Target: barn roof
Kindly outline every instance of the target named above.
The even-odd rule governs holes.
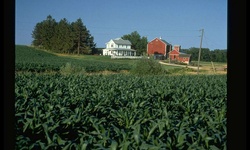
[[[192,54],[187,54],[179,51],[173,50],[169,52],[169,54],[174,52],[179,54],[179,57],[190,57],[191,55]]]
[[[181,52],[179,53],[179,57],[190,57],[191,55],[192,54],[188,54]]]
[[[166,41],[167,40],[160,39],[161,41],[168,45],[172,45]]]
[[[171,44],[167,42],[167,41],[157,37],[155,38],[149,42],[147,43],[149,43],[155,40],[156,39],[160,40],[161,41],[167,45],[171,45]]]

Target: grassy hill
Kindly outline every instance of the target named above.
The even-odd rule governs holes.
[[[80,68],[84,68],[86,72],[112,71],[117,72],[124,70],[130,70],[132,66],[134,60],[111,60],[110,57],[95,55],[71,55],[52,53],[47,51],[41,50],[31,47],[19,45],[16,45],[15,55],[16,68],[15,66],[16,71],[30,71],[35,72],[54,71],[58,71],[61,69],[60,68],[64,67],[69,64],[73,67]]]
[[[74,70],[73,72],[77,72],[77,70],[83,70],[87,73],[120,73],[129,72],[134,66],[138,61],[134,59],[112,59],[108,56],[96,55],[72,55],[66,54],[54,53],[44,50],[39,49],[32,47],[21,45],[16,45],[15,56],[15,68],[16,72],[35,72],[39,73],[44,72],[57,72],[63,69]],[[208,62],[204,62],[200,61],[200,68],[199,72],[202,74],[226,74],[226,71],[222,69],[226,66],[226,63]],[[197,65],[196,68],[190,65],[179,65],[162,63],[162,67],[170,74],[197,74]],[[143,68],[147,64],[141,64]]]

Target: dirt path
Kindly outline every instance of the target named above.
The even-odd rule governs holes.
[[[214,70],[210,68],[212,67],[208,66],[202,66],[204,67],[199,67],[199,69],[201,72],[199,73],[204,74],[227,74],[227,71],[224,70],[220,68],[219,70]],[[193,66],[183,65],[173,64],[159,61],[161,62],[158,62],[165,65],[174,66],[185,67],[193,69],[194,71],[189,72],[190,74],[194,74],[198,73],[195,71],[198,71],[198,67],[197,66]]]
[[[174,66],[186,67],[194,69],[198,69],[198,67],[185,65],[181,65],[169,63],[161,62],[162,61],[158,62],[165,65]],[[199,69],[202,69],[202,67],[199,67]]]

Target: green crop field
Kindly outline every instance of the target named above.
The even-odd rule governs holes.
[[[227,109],[227,78],[226,74],[210,75],[201,74],[199,75],[164,75],[166,74],[155,75],[139,76],[134,74],[120,72],[124,70],[130,71],[136,60],[112,60],[108,57],[100,56],[71,56],[54,54],[24,46],[16,46],[15,102],[16,149],[79,149],[83,150],[102,149],[137,150],[185,149],[194,150],[199,149],[227,150],[227,119],[226,115]],[[118,72],[115,74],[88,74],[90,72],[106,71]],[[70,69],[69,74],[63,74],[67,68],[67,63]],[[78,69],[84,69],[83,73],[79,73]]]
[[[44,72],[57,72],[61,69],[60,68],[65,66],[69,64],[73,67],[82,68],[88,73],[107,71],[116,72],[125,71],[123,70],[129,71],[138,60],[124,59],[111,59],[111,58],[107,56],[91,55],[80,55],[82,56],[75,55],[71,55],[51,53],[48,52],[43,50],[39,50],[31,47],[20,45],[16,45],[16,55],[15,62],[16,60],[15,68],[16,72],[35,72],[39,73]],[[182,67],[174,66],[164,66],[165,69],[181,68]]]

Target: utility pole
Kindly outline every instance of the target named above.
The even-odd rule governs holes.
[[[201,29],[202,33],[201,38],[199,51],[198,60],[198,65],[197,74],[199,74],[200,58],[201,52],[202,42],[204,29]]]
[[[170,51],[168,53],[169,61],[169,65],[171,61],[170,60],[170,53],[172,50],[172,46],[170,41]]]

